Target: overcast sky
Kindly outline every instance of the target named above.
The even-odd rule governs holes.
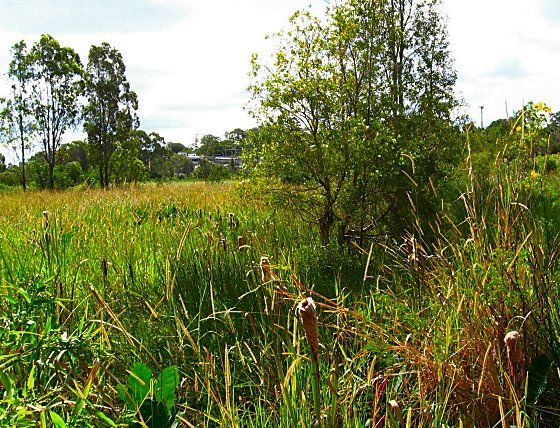
[[[157,131],[167,140],[191,145],[196,137],[209,133],[220,136],[236,127],[247,128],[256,125],[243,109],[248,99],[247,93],[250,53],[264,51],[268,45],[264,36],[284,27],[290,14],[301,7],[321,14],[325,6],[325,0],[28,0],[22,1],[0,0],[0,74],[7,71],[10,47],[22,38],[32,46],[44,32],[51,34],[64,45],[74,48],[86,63],[89,46],[107,41],[123,54],[131,87],[139,94],[141,128],[148,132]],[[488,125],[492,120],[505,116],[507,103],[510,114],[522,106],[523,101],[540,100],[547,102],[555,111],[560,109],[560,9],[557,0],[444,0],[452,49],[459,78],[457,89],[467,105],[465,110],[476,122],[480,120],[480,106],[484,105],[484,122]]]

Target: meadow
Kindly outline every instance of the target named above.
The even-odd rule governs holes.
[[[558,373],[560,326],[557,279],[558,231],[557,177],[535,174],[522,178],[506,168],[496,168],[495,173],[478,178],[466,173],[467,190],[439,210],[433,222],[406,236],[359,244],[321,246],[314,228],[302,222],[296,213],[274,209],[256,199],[243,197],[234,183],[188,183],[148,184],[108,190],[71,190],[63,192],[7,191],[0,194],[0,322],[0,383],[0,426],[127,426],[330,427],[553,426],[559,419]],[[310,297],[316,302],[318,350],[303,327],[302,299]]]

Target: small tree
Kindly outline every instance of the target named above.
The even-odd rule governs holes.
[[[110,163],[110,169],[111,173],[114,178],[114,182],[121,185],[132,183],[140,181],[144,178],[145,168],[143,163],[139,158],[139,141],[137,137],[132,137],[119,143],[111,156]]]
[[[254,56],[251,88],[254,102],[252,112],[261,125],[256,139],[244,146],[253,148],[253,153],[245,153],[249,164],[256,159],[255,175],[278,201],[293,206],[307,221],[318,224],[323,244],[329,241],[333,225],[339,223],[339,238],[349,234],[363,238],[372,231],[401,233],[404,226],[402,206],[408,202],[408,194],[418,194],[442,168],[440,161],[451,157],[447,138],[451,124],[451,110],[455,105],[453,90],[455,75],[448,51],[445,26],[437,10],[438,1],[396,0],[348,0],[330,8],[325,20],[300,11],[291,18],[289,31],[275,35],[279,46],[270,61],[264,62]],[[422,172],[413,179],[414,165],[422,165]]]

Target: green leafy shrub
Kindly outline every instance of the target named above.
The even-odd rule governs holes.
[[[141,363],[136,363],[130,372],[126,386],[121,384],[117,386],[119,397],[126,405],[129,411],[144,423],[133,421],[128,424],[133,428],[139,428],[145,426],[152,428],[164,428],[173,426],[176,416],[175,407],[175,391],[179,383],[178,371],[176,366],[171,366],[163,369],[157,377],[153,377],[152,372],[147,366]]]

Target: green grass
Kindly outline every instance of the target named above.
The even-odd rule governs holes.
[[[143,410],[161,401],[149,387],[137,407],[117,391],[117,385],[137,385],[130,371],[143,362],[154,374],[176,366],[180,377],[171,418],[181,426],[275,427],[316,426],[375,427],[400,425],[398,413],[389,411],[387,403],[396,399],[406,426],[552,426],[559,421],[558,361],[560,325],[558,314],[557,259],[558,228],[552,216],[555,198],[535,190],[534,180],[525,186],[499,168],[493,176],[471,182],[471,191],[440,211],[437,219],[430,223],[435,240],[424,242],[424,231],[417,230],[405,240],[389,241],[362,248],[320,247],[315,231],[291,213],[278,211],[237,195],[232,184],[197,183],[152,185],[107,191],[29,192],[0,192],[0,322],[1,426],[155,426]],[[302,328],[294,311],[303,296],[312,296],[318,305],[321,349],[319,359],[321,416],[314,410],[312,365]],[[509,363],[502,338],[513,329],[521,333],[522,360]],[[259,259],[268,255],[278,280],[262,283]]]

